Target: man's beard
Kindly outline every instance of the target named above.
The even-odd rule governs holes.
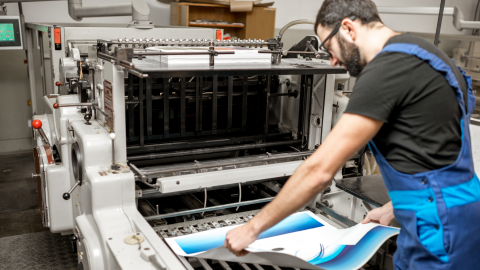
[[[340,61],[340,65],[344,65],[347,70],[351,76],[356,77],[360,74],[366,64],[362,61],[358,46],[353,43],[348,42],[339,35],[337,37],[341,51],[341,56],[344,61]]]

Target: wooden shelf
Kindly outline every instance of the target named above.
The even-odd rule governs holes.
[[[226,28],[243,28],[246,26],[242,25],[224,24],[190,24],[189,22],[188,26],[195,27],[203,27]]]
[[[252,12],[230,12],[230,6],[197,3],[175,2],[171,2],[171,9],[170,24],[178,26],[199,27],[203,27],[223,29],[224,33],[242,39],[260,39],[267,40],[270,38],[274,38],[276,9],[271,7],[253,7]],[[210,20],[241,23],[245,26],[226,24],[191,24],[188,22],[198,20]]]

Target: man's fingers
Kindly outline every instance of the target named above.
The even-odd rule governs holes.
[[[367,215],[363,221],[360,223],[364,224],[369,223],[371,219],[368,214]]]
[[[243,256],[247,255],[249,252],[245,250],[241,250],[243,251],[240,251],[239,255],[236,255],[240,257]]]
[[[249,252],[245,250],[235,251],[237,250],[231,250],[232,253],[238,257],[241,257],[247,255]]]

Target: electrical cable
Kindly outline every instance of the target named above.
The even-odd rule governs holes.
[[[208,189],[204,188],[204,198],[205,196],[204,201],[204,208],[208,207],[207,206],[207,190]],[[202,212],[201,214],[203,217],[204,213],[204,212]]]
[[[242,192],[241,183],[237,183],[239,184],[239,204],[241,202]],[[238,210],[240,206],[239,205],[236,209],[237,212]]]

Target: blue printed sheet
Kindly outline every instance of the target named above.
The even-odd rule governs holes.
[[[248,263],[254,263],[306,269],[357,269],[363,266],[383,243],[389,238],[399,233],[399,229],[373,223],[357,225],[347,229],[337,229],[309,211],[293,214],[260,235],[258,239],[246,249],[251,252],[245,257],[237,257],[223,247],[226,233],[237,226],[230,226],[173,238],[166,238],[167,242],[178,255]]]

